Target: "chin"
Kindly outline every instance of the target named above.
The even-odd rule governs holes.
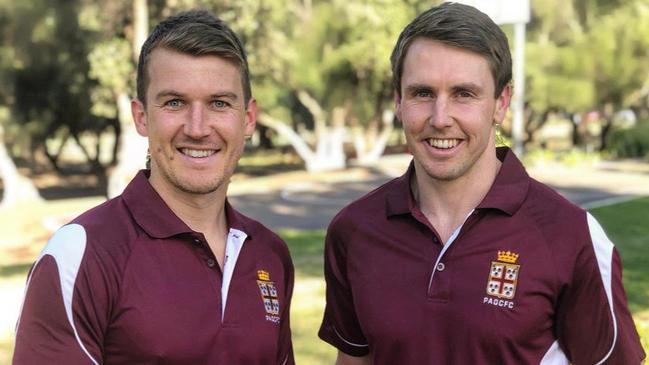
[[[218,190],[221,186],[221,182],[214,184],[205,184],[201,185],[197,184],[177,184],[176,187],[180,190],[186,193],[198,195],[202,195],[211,193]]]
[[[179,190],[186,193],[199,195],[212,193],[220,188],[225,180],[223,176],[215,176],[210,179],[207,178],[201,179],[199,174],[191,174],[185,178],[177,178],[172,181],[173,185]]]

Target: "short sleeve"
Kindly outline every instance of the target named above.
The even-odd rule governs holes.
[[[324,273],[326,282],[326,306],[322,323],[318,334],[321,339],[329,343],[341,351],[352,356],[364,356],[369,354],[369,346],[361,327],[356,313],[346,265],[346,242],[342,239],[340,219],[340,214],[332,223],[328,230],[325,242]]]
[[[17,326],[16,340],[13,361],[13,365],[28,364],[50,364],[85,365],[102,363],[102,352],[103,334],[108,321],[106,288],[99,267],[94,264],[96,257],[88,250],[86,233],[83,227],[77,224],[70,224],[59,229],[49,241],[33,266],[28,277],[23,306]]]
[[[557,334],[560,345],[573,364],[640,364],[645,355],[640,343],[628,306],[622,282],[622,269],[619,255],[599,224],[589,213],[588,220],[589,235],[593,245],[577,255],[572,284],[562,294],[557,312]]]

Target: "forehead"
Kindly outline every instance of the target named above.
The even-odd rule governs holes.
[[[148,81],[148,89],[157,88],[174,88],[198,90],[207,88],[224,89],[239,94],[243,93],[241,70],[236,63],[226,58],[215,55],[206,55],[196,56],[164,48],[156,48],[150,53],[147,70]]]
[[[414,82],[437,82],[441,81],[454,82],[468,82],[484,84],[483,87],[494,87],[494,81],[488,61],[484,56],[469,50],[445,44],[439,41],[423,38],[417,38],[412,42],[405,55],[402,73],[402,87]]]

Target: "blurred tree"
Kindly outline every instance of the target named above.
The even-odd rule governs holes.
[[[149,29],[149,10],[147,0],[134,0],[130,8],[124,8],[125,2],[121,2],[114,9],[114,14],[103,14],[107,16],[122,14],[130,14],[130,19],[126,18],[119,27],[103,30],[107,37],[101,42],[97,44],[89,57],[92,65],[92,71],[91,76],[95,77],[103,87],[112,97],[116,106],[116,113],[119,121],[120,129],[118,163],[111,173],[108,185],[108,197],[113,197],[120,194],[139,169],[144,168],[147,152],[147,140],[137,134],[131,115],[130,101],[134,94],[134,73],[141,46],[146,39]]]
[[[259,123],[274,130],[294,147],[310,171],[340,168],[346,165],[345,142],[353,143],[357,160],[361,163],[374,163],[382,153],[393,126],[391,81],[389,56],[398,35],[405,24],[426,5],[423,1],[389,0],[362,1],[358,0],[311,1],[307,0],[276,1],[270,0],[233,2],[214,10],[232,25],[244,39],[249,52],[255,94],[261,105]]]
[[[89,45],[93,40],[93,33],[81,26],[78,15],[83,6],[77,2],[60,0],[53,4],[49,1],[30,0],[16,5],[13,41],[17,63],[13,71],[15,99],[14,108],[15,126],[21,128],[21,134],[27,129],[30,140],[32,154],[37,149],[42,149],[57,169],[57,155],[48,150],[46,141],[57,137],[72,138],[78,145],[93,169],[99,173],[104,173],[99,159],[101,145],[99,136],[104,129],[113,125],[115,120],[91,113],[92,102],[91,97],[97,82],[88,78],[89,65],[87,58]],[[96,143],[91,153],[82,141],[82,134],[94,134]]]
[[[528,108],[526,128],[528,141],[532,139],[533,132],[544,124],[550,112],[560,112],[570,114],[579,114],[595,110],[600,112],[604,120],[601,136],[601,148],[605,147],[606,136],[612,124],[614,112],[625,108],[646,109],[649,90],[649,0],[614,1],[594,0],[575,0],[568,2],[557,0],[532,0],[533,15],[527,44],[526,63],[526,103]],[[574,123],[575,137],[578,125]],[[572,121],[578,121],[583,118],[575,117]],[[578,138],[573,138],[574,142],[579,142]]]
[[[5,127],[10,121],[10,108],[14,102],[13,89],[13,69],[15,61],[14,50],[12,46],[13,31],[11,20],[15,18],[15,9],[13,1],[1,0],[0,5],[0,124],[0,178],[3,184],[3,194],[0,207],[7,207],[19,202],[41,199],[37,190],[29,179],[20,174],[6,148]]]

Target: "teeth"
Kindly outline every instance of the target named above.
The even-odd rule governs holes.
[[[455,139],[435,139],[431,138],[426,141],[428,142],[430,146],[437,148],[444,149],[449,149],[455,147],[459,142],[459,140]]]
[[[213,150],[198,150],[194,149],[182,148],[181,153],[191,157],[198,158],[207,157],[212,155],[217,151]]]

